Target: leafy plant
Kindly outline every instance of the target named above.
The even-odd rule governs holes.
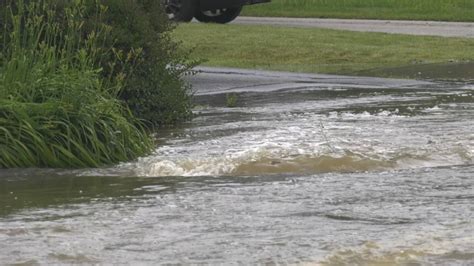
[[[188,60],[188,53],[182,50],[178,43],[171,38],[170,33],[174,27],[163,10],[162,1],[152,0],[102,0],[101,3],[109,9],[100,20],[111,28],[110,37],[104,44],[104,48],[113,47],[112,53],[102,59],[99,64],[104,70],[103,74],[114,78],[125,76],[124,86],[119,95],[136,116],[153,126],[160,126],[173,124],[191,117],[191,96],[190,87],[183,81],[183,76],[190,73],[195,63]]]
[[[83,22],[88,7],[83,0],[73,1],[63,9],[62,21],[58,20],[57,7],[47,0],[29,1],[17,0],[1,4],[4,33],[1,38],[0,85],[0,168],[25,167],[94,167],[133,159],[149,152],[153,143],[146,131],[117,97],[123,85],[123,79],[115,78],[105,82],[102,73],[96,63],[102,59],[104,45],[110,28],[96,20],[93,29],[86,29]],[[95,18],[103,16],[106,8],[96,1],[88,2],[96,5]]]

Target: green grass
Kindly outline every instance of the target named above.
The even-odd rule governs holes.
[[[355,72],[377,68],[396,67],[424,63],[439,63],[455,61],[469,61],[474,60],[474,39],[429,37],[375,33],[365,33],[320,29],[309,29],[265,26],[223,25],[191,24],[183,24],[178,27],[174,34],[176,38],[183,41],[186,46],[195,48],[194,57],[208,60],[204,64],[208,66],[215,66],[318,73],[350,74]]]
[[[337,18],[360,19],[384,19],[407,20],[429,20],[452,21],[474,21],[474,0],[272,0],[272,3],[250,6],[245,8],[243,15],[252,16],[291,17]]]

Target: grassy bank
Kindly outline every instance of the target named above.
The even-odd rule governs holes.
[[[474,1],[470,0],[272,0],[272,3],[246,7],[243,14],[251,16],[303,17],[326,18],[371,19],[419,20],[461,21],[474,21]]]
[[[474,39],[430,37],[424,37],[375,33],[365,33],[320,29],[310,29],[264,26],[223,25],[184,24],[175,31],[174,36],[183,41],[186,46],[195,48],[195,57],[209,60],[204,65],[244,68],[321,73],[350,74],[360,71],[377,68],[394,67],[425,63],[436,63],[474,60]]]

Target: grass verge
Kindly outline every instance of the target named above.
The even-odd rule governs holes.
[[[272,0],[272,3],[246,7],[242,15],[253,16],[288,17],[338,18],[357,19],[383,19],[406,20],[427,20],[450,21],[474,21],[474,1],[470,0]]]
[[[314,73],[351,74],[372,69],[432,63],[461,62],[474,60],[474,39],[430,37],[376,33],[366,33],[321,29],[311,29],[264,26],[224,25],[192,24],[183,24],[178,27],[174,34],[177,39],[183,41],[184,45],[195,49],[194,56],[207,60],[203,65],[219,67],[230,67]]]

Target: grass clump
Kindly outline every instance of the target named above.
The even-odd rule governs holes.
[[[233,93],[229,93],[231,94],[226,94],[226,105],[228,108],[232,108],[237,107],[238,98],[237,94]]]
[[[61,19],[58,19],[58,6],[52,5],[52,1],[44,0],[30,1],[17,0],[0,3],[1,17],[3,33],[0,37],[0,168],[31,167],[94,167],[133,159],[149,152],[153,144],[145,130],[118,98],[125,80],[124,75],[118,75],[106,80],[97,64],[107,52],[103,45],[111,28],[97,20],[93,28],[87,29],[84,24],[88,1],[76,0],[61,8]],[[98,2],[89,0],[88,4],[96,5],[95,13],[88,13],[99,19],[107,9]]]
[[[244,15],[253,16],[294,17],[333,18],[360,19],[369,19],[424,20],[453,21],[474,21],[474,1],[470,0],[272,0],[272,2],[267,4],[247,7],[244,11]]]

